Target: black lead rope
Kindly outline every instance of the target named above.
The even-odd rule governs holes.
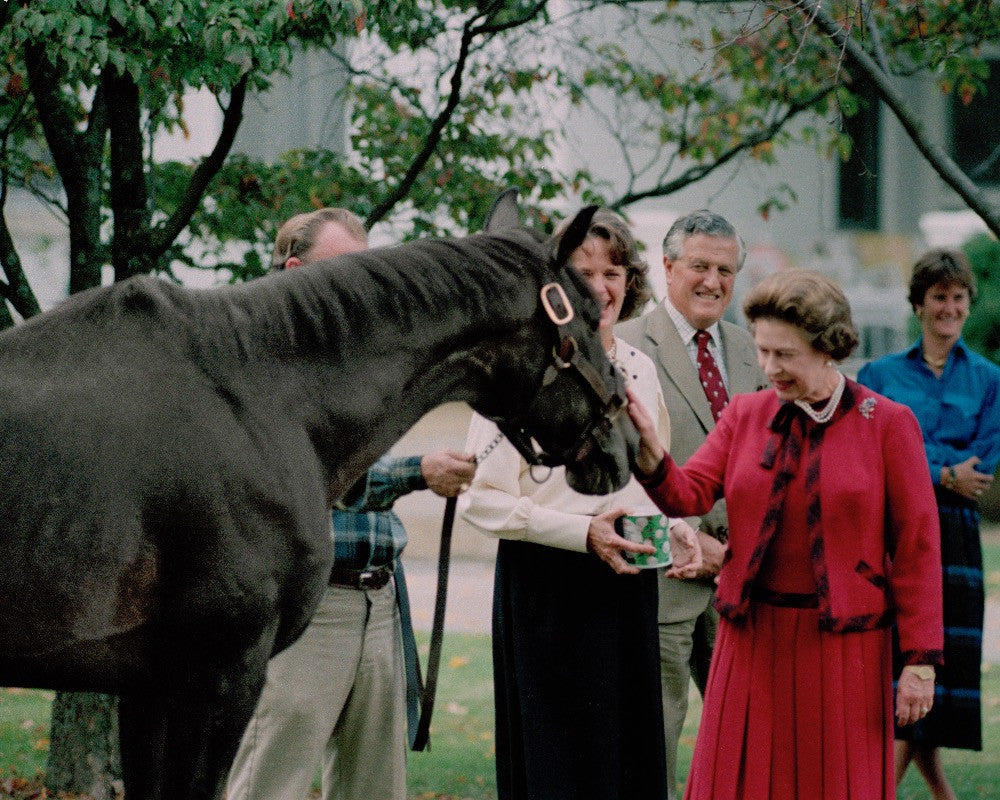
[[[448,497],[446,502],[443,520],[439,554],[437,587],[426,678],[421,699],[421,710],[412,750],[417,751],[430,750],[429,741],[429,731],[435,699],[443,638],[452,533],[456,511],[457,497]]]
[[[450,548],[457,504],[457,496],[447,498],[443,518],[439,554],[436,598],[428,660],[426,681],[422,690],[420,716],[411,749],[415,751],[429,750],[429,730],[435,699],[442,647],[450,560]],[[500,443],[505,437],[501,431],[494,438],[474,459],[478,466]]]

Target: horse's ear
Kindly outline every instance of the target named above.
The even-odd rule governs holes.
[[[582,209],[567,226],[560,239],[556,256],[556,262],[561,267],[567,263],[571,254],[582,244],[586,237],[593,217],[598,209],[597,205],[591,205]]]
[[[484,231],[488,233],[495,233],[507,229],[521,226],[520,213],[517,203],[518,191],[513,188],[508,188],[497,197],[485,219]]]

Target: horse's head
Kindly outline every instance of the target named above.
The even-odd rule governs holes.
[[[493,417],[504,434],[530,464],[550,466],[565,465],[567,481],[574,490],[590,494],[606,494],[626,484],[638,447],[638,435],[626,412],[623,378],[608,360],[596,331],[600,311],[583,277],[567,263],[570,255],[585,239],[595,207],[581,210],[562,236],[557,250],[549,240],[537,239],[537,254],[544,263],[535,300],[537,307],[529,325],[520,334],[526,346],[524,360],[513,368],[521,370],[519,376],[509,375],[508,391],[517,387],[517,406]],[[515,194],[511,189],[499,198],[487,222],[486,233],[499,233],[519,225]],[[526,386],[523,380],[526,375],[531,379]]]

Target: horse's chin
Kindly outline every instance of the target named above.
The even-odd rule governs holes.
[[[628,482],[628,473],[623,476],[617,469],[612,472],[602,469],[595,469],[593,464],[588,468],[582,468],[571,470],[567,469],[566,478],[570,487],[579,493],[591,495],[604,495],[618,490]]]
[[[629,481],[638,451],[639,437],[637,432],[629,419],[628,424],[621,424],[619,416],[619,422],[615,426],[612,439],[613,446],[601,449],[585,461],[577,465],[567,466],[566,477],[568,484],[576,491],[584,494],[599,495],[608,494],[624,487]]]

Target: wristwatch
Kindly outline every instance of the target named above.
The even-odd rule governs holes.
[[[935,677],[935,668],[931,665],[906,665],[903,669],[910,672],[920,679],[923,680],[933,680]]]

